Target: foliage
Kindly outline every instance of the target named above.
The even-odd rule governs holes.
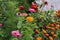
[[[49,40],[49,38],[44,35],[42,31],[43,28],[44,30],[47,24],[48,26],[50,22],[51,25],[51,23],[56,22],[59,20],[57,19],[53,16],[54,11],[52,9],[44,12],[40,11],[41,12],[38,11],[33,13],[29,13],[27,14],[35,19],[33,20],[35,21],[31,22],[26,21],[26,17],[20,16],[16,16],[17,11],[18,12],[22,12],[20,13],[25,12],[29,11],[27,10],[31,7],[31,3],[35,0],[28,0],[30,1],[26,0],[0,0],[0,6],[1,4],[0,9],[0,23],[4,25],[0,28],[0,40],[36,40],[37,37],[43,37],[43,39]],[[19,31],[22,35],[22,37],[18,38],[14,37],[11,35],[11,31],[13,31],[14,30],[19,30]],[[59,32],[60,34],[60,29],[53,31],[57,34],[58,38],[54,38],[54,40],[59,40],[60,37]],[[19,6],[22,6],[20,5],[24,5],[25,9],[23,10],[19,10]],[[39,30],[39,33],[35,33],[34,30],[37,29]],[[53,30],[48,29],[45,30],[49,33]]]

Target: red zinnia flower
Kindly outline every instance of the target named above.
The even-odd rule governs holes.
[[[25,7],[23,6],[19,6],[20,11],[21,10],[24,10]]]

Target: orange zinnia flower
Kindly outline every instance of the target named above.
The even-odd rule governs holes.
[[[55,34],[52,36],[57,37],[57,35]]]
[[[50,25],[53,27],[56,25],[52,24]]]
[[[47,33],[44,35],[48,37],[50,35]]]
[[[46,34],[48,32],[44,29],[42,29],[42,32]]]
[[[46,28],[50,28],[51,27],[47,25]]]
[[[54,16],[59,17],[60,17],[60,10],[57,10]]]
[[[39,30],[35,29],[35,32],[38,33],[39,33]]]
[[[28,17],[25,19],[29,22],[31,22],[35,19],[34,18],[29,16],[30,17]]]
[[[54,40],[53,39],[50,35],[49,38],[50,40]]]
[[[37,37],[36,40],[43,40],[42,37]]]
[[[51,30],[55,30],[55,28],[51,28]]]
[[[53,35],[56,33],[52,32],[50,33]]]

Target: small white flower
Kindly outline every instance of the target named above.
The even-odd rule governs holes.
[[[39,5],[41,5],[43,3],[42,0],[35,0],[35,2]]]
[[[19,16],[20,16],[20,12],[17,12],[16,15]]]

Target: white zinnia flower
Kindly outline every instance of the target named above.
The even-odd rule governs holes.
[[[35,0],[35,2],[39,5],[43,4],[42,3],[42,0]]]

